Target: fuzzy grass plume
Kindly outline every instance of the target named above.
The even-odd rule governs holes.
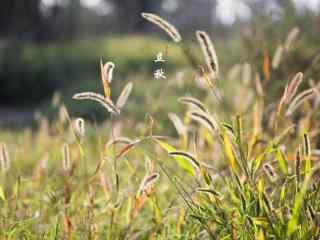
[[[120,114],[120,109],[117,108],[110,99],[104,97],[103,95],[91,92],[84,92],[82,93],[74,94],[73,99],[78,100],[90,100],[95,101],[99,103],[111,113],[116,114],[116,115]]]
[[[218,126],[217,122],[208,114],[203,112],[195,111],[189,111],[188,114],[189,117],[193,120],[199,123],[204,126],[208,129],[213,133],[217,133],[215,132],[219,129]]]
[[[309,89],[302,92],[294,98],[288,107],[288,111],[287,109],[286,114],[288,116],[293,114],[304,102],[314,97],[315,95],[315,90],[313,89]]]
[[[281,62],[283,55],[283,53],[284,49],[282,45],[279,45],[276,49],[274,55],[272,59],[272,68],[274,69],[278,69],[279,66]]]
[[[63,169],[65,172],[69,172],[70,171],[72,167],[70,154],[69,145],[65,143],[62,148],[62,163]]]
[[[300,29],[298,27],[294,27],[288,34],[284,44],[284,48],[287,52],[291,50],[300,32]]]
[[[201,111],[206,112],[206,109],[203,103],[197,99],[192,97],[180,97],[179,99],[178,97],[178,102],[185,104],[191,108],[192,109],[197,109]]]
[[[182,136],[186,135],[187,133],[187,129],[180,118],[174,113],[168,113],[168,116],[171,121],[175,127],[175,130],[176,128],[178,134]]]
[[[112,62],[108,62],[104,64],[103,63],[101,59],[100,63],[101,75],[102,84],[103,82],[104,91],[106,98],[111,98],[111,95],[110,84],[112,81],[113,77],[113,73],[115,66],[116,65]]]
[[[9,171],[10,170],[11,162],[8,150],[7,145],[6,143],[0,143],[0,163],[2,172],[5,173]]]
[[[214,46],[208,34],[204,31],[196,31],[196,36],[202,50],[208,68],[213,75],[215,79],[218,78],[219,78],[219,67],[218,60]]]
[[[133,87],[133,83],[131,82],[127,83],[126,85],[119,96],[116,103],[116,106],[118,109],[122,109],[126,103],[131,93]]]
[[[74,121],[74,125],[75,133],[80,137],[84,137],[85,135],[85,123],[84,119],[80,118],[78,118]]]
[[[167,21],[163,19],[159,16],[155,14],[149,13],[142,13],[141,16],[145,19],[153,23],[159,27],[163,30],[171,37],[174,42],[180,42],[181,40],[182,39],[180,34],[176,28],[171,24]]]

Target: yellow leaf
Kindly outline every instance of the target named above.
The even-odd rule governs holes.
[[[155,140],[163,149],[169,153],[169,152],[173,152],[176,151],[176,148],[175,148],[169,144],[165,142],[158,139],[155,139]]]
[[[260,195],[264,192],[264,183],[263,179],[261,179],[258,181],[257,188],[257,189]]]
[[[4,201],[6,201],[5,193],[2,187],[0,185],[0,198]]]
[[[265,240],[265,237],[262,229],[261,228],[258,234],[257,240]]]
[[[16,182],[13,189],[13,193],[14,197],[16,197],[17,199],[19,192],[19,185],[20,185],[19,181],[16,181]]]
[[[231,168],[234,173],[236,169],[236,159],[235,159],[233,151],[231,142],[230,141],[227,136],[227,134],[224,134],[223,138],[224,140],[224,147],[225,153],[229,163],[229,165]]]

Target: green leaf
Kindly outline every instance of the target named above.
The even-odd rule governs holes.
[[[189,173],[193,176],[195,176],[195,172],[194,167],[186,158],[179,156],[172,156],[177,162],[179,166],[180,167],[184,170]],[[171,152],[175,152],[178,150],[171,145],[161,140],[157,139],[155,139],[155,142],[163,149],[169,154]]]
[[[125,218],[126,224],[129,224],[131,219],[132,203],[132,198],[130,197],[128,197],[127,204],[125,212]]]
[[[279,148],[277,148],[276,151],[275,156],[279,164],[279,166],[282,172],[286,175],[288,175],[288,164],[283,155],[283,154]]]
[[[280,196],[280,202],[283,202],[284,198],[285,200],[286,192],[286,185],[284,185],[281,187]]]
[[[269,154],[270,154],[274,151],[273,147],[273,143],[271,140],[268,145],[264,151],[265,152],[263,152],[253,161],[252,165],[252,169],[254,173],[258,170],[265,157]]]
[[[301,189],[296,196],[294,204],[292,211],[292,216],[288,224],[287,233],[288,236],[290,236],[297,230],[298,226],[298,220],[300,211],[303,204],[305,195],[307,191],[312,175],[313,174],[311,170],[310,172],[307,172]]]

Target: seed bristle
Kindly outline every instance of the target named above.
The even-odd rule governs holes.
[[[286,39],[284,44],[284,48],[287,52],[291,50],[292,48],[292,46],[297,37],[298,37],[300,30],[298,27],[294,27],[289,33]]]
[[[175,128],[177,131],[179,135],[185,135],[187,132],[187,130],[181,119],[174,113],[168,113],[168,116],[171,121],[175,127]]]
[[[126,84],[117,100],[116,105],[116,106],[118,109],[122,109],[126,103],[131,93],[133,86],[133,84],[134,83],[130,82]]]
[[[204,112],[206,112],[206,109],[203,103],[197,99],[192,97],[182,97],[178,98],[178,100],[180,103],[186,104],[186,105]]]
[[[102,80],[105,96],[107,98],[111,98],[111,90],[109,84],[110,83],[111,83],[113,75],[113,70],[115,66],[114,63],[110,62],[108,62],[105,64],[104,65],[101,58],[100,62],[101,80]]]
[[[279,45],[276,49],[274,55],[272,59],[272,67],[273,69],[277,69],[279,66],[281,62],[283,54],[283,51],[284,49],[282,45]]]
[[[84,137],[85,133],[85,123],[84,119],[80,118],[77,118],[75,121],[74,125],[75,127],[75,133],[80,137]]]
[[[103,95],[91,92],[84,92],[82,93],[74,94],[73,99],[78,100],[91,100],[95,101],[99,103],[108,110],[108,111],[117,115],[120,114],[120,109],[117,108],[110,99],[104,97]]]
[[[149,13],[143,13],[141,14],[143,18],[153,23],[158,26],[162,29],[176,42],[180,42],[181,40],[182,39],[180,34],[176,28],[171,24],[167,21],[163,19],[159,16],[155,14]]]
[[[266,163],[266,164],[263,165],[263,168],[265,172],[269,178],[272,182],[276,181],[277,177],[277,175],[274,170],[272,166],[271,165]]]
[[[315,96],[315,92],[314,89],[309,89],[302,92],[293,99],[289,106],[287,111],[286,112],[286,116],[290,116],[291,115],[306,101],[310,99]]]
[[[71,165],[70,154],[69,145],[65,143],[63,146],[62,150],[63,162],[62,160],[63,169],[65,172],[69,172],[71,169]]]
[[[218,129],[218,125],[214,119],[209,115],[207,113],[194,111],[190,111],[189,113],[188,111],[188,116],[195,121],[196,121],[203,125],[213,133],[215,133]]]
[[[196,31],[196,36],[202,50],[203,54],[204,54],[206,63],[208,68],[211,72],[213,74],[214,78],[215,79],[219,78],[219,68],[217,55],[213,44],[208,34],[204,31]]]
[[[7,144],[5,143],[0,143],[0,148],[1,146],[0,152],[1,150],[0,155],[0,163],[3,174],[4,173],[8,172],[10,170],[11,162],[10,157],[8,151]]]

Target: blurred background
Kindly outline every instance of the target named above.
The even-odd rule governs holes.
[[[161,111],[175,111],[175,97],[193,90],[192,80],[194,75],[184,54],[178,46],[171,42],[161,30],[141,18],[140,12],[153,12],[168,20],[178,28],[182,35],[184,43],[197,61],[201,61],[201,53],[198,48],[194,35],[195,30],[205,30],[209,32],[216,46],[223,70],[230,68],[234,63],[247,61],[260,66],[266,51],[271,55],[279,43],[285,39],[289,31],[294,27],[300,28],[300,36],[296,51],[288,64],[291,72],[307,70],[319,52],[320,15],[320,0],[146,0],[2,0],[0,11],[0,127],[18,127],[32,124],[35,118],[35,112],[41,112],[49,116],[54,110],[54,101],[63,101],[72,114],[88,117],[95,121],[106,117],[102,109],[94,104],[74,102],[71,98],[73,94],[84,90],[102,92],[102,88],[99,75],[99,62],[101,58],[105,61],[113,61],[116,65],[114,80],[111,87],[114,95],[117,96],[127,81],[134,81],[134,89],[126,113],[142,119],[147,112],[157,112],[161,115]],[[168,50],[165,66],[167,80],[154,80],[153,73],[155,69],[154,61],[157,52]],[[163,104],[159,90],[165,88],[163,83],[173,79],[189,79],[190,83],[182,88],[176,80],[176,87],[166,88],[167,100]],[[314,67],[310,76],[317,80],[319,69]],[[279,77],[287,79],[285,68],[277,73]],[[156,103],[148,107],[148,102]]]

